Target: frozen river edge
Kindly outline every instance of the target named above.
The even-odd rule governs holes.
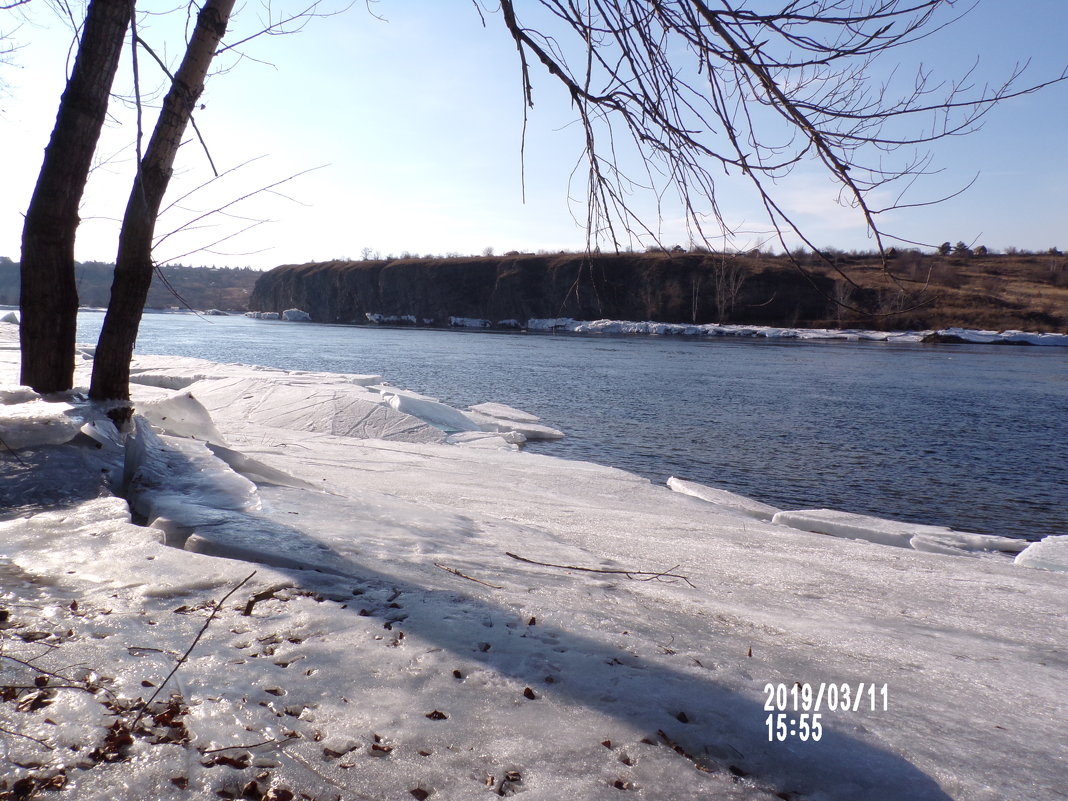
[[[813,341],[857,341],[903,343],[1033,345],[1068,347],[1068,334],[1007,330],[999,331],[962,328],[893,331],[843,328],[805,328],[717,323],[693,324],[603,319],[595,320],[577,320],[570,318],[532,318],[523,322],[512,319],[499,321],[454,316],[447,319],[450,327],[463,329],[508,331],[521,330],[540,333],[568,333],[590,335],[625,335],[709,338],[725,337],[730,338],[780,339]],[[431,325],[434,321],[421,319],[414,315],[390,315],[366,313],[366,324],[401,327]],[[308,312],[295,308],[277,312],[246,312],[244,316],[254,319],[294,322],[308,322],[313,319]]]
[[[147,419],[125,450],[107,436],[107,422],[85,405],[44,403],[12,388],[5,395],[4,437],[20,432],[25,444],[3,467],[28,508],[0,525],[9,656],[55,644],[42,665],[96,664],[116,699],[147,694],[140,682],[160,683],[205,620],[206,607],[256,568],[257,576],[225,607],[174,681],[188,739],[138,734],[128,748],[135,760],[62,769],[68,785],[57,797],[95,799],[101,771],[110,775],[107,798],[179,798],[254,781],[332,798],[481,797],[520,790],[533,798],[701,797],[746,798],[1057,798],[1064,781],[1064,652],[1058,647],[1065,576],[1016,564],[995,539],[816,510],[784,512],[678,479],[670,490],[619,470],[523,453],[510,436],[539,424],[490,404],[468,430],[456,433],[461,414],[367,376],[327,376],[152,357],[137,360],[138,401]],[[7,763],[57,760],[35,742],[98,748],[117,715],[85,692],[68,690],[27,717],[0,703]],[[765,684],[888,688],[887,708],[823,711],[821,741],[768,741]],[[129,493],[150,527],[132,526],[125,501],[98,496],[102,469]],[[18,354],[10,346],[0,352],[9,386]],[[249,758],[208,764],[218,751]]]

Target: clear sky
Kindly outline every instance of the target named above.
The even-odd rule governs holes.
[[[365,248],[382,256],[573,249],[585,246],[581,135],[561,88],[535,68],[535,106],[529,116],[525,152],[525,200],[521,178],[522,97],[517,53],[498,13],[481,18],[471,0],[379,0],[309,24],[298,35],[260,38],[210,80],[196,119],[220,172],[256,159],[163,215],[156,231],[162,235],[203,212],[312,167],[316,169],[157,244],[156,258],[191,263],[267,268],[284,263],[360,257]],[[979,132],[935,145],[933,166],[943,171],[914,186],[914,200],[943,196],[977,180],[965,194],[937,206],[895,212],[883,226],[907,238],[931,244],[961,240],[994,248],[1068,248],[1068,83],[1013,100],[992,111]],[[0,255],[18,260],[21,225],[65,82],[72,33],[45,0],[16,11],[0,11],[0,30],[16,48],[0,67],[0,147],[3,179],[0,194]],[[1060,73],[1068,62],[1063,43],[1068,20],[1066,0],[983,0],[965,18],[903,55],[902,68],[912,71],[918,58],[948,80],[957,77],[978,61],[973,82],[997,84],[1018,62],[1031,61],[1023,80],[1039,81]],[[131,86],[127,65],[115,85],[118,93],[83,204],[77,251],[80,260],[114,260],[118,225],[133,173]],[[810,164],[776,186],[777,196],[818,246],[866,250],[873,245],[856,213],[835,203],[835,188]],[[726,218],[744,232],[733,246],[758,246],[768,227],[750,190],[741,181],[718,181],[719,202]],[[141,33],[172,65],[179,59],[184,11],[141,17]],[[169,200],[176,199],[211,176],[203,150],[193,139],[183,148]],[[651,202],[637,198],[665,244],[690,243],[679,216],[669,211],[660,220]],[[260,5],[244,5],[233,25],[240,34],[258,26]],[[159,74],[146,56],[140,58],[145,90],[160,87]],[[186,256],[259,220],[270,220],[233,239]]]

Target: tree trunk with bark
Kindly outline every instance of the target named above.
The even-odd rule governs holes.
[[[96,400],[124,400],[129,398],[130,363],[142,313],[154,271],[152,248],[156,219],[172,173],[173,164],[196,102],[202,92],[206,75],[228,23],[236,0],[208,0],[199,13],[193,35],[166,97],[134,182],[123,219],[110,301],[98,343],[93,370],[90,397]]]
[[[89,7],[74,67],[64,92],[50,140],[24,222],[21,257],[21,382],[42,393],[65,391],[73,386],[76,325],[78,302],[74,268],[74,243],[79,220],[79,206],[108,106],[108,101],[134,5],[133,0],[93,0]]]

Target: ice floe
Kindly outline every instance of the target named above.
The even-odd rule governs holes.
[[[779,511],[771,518],[774,524],[831,536],[864,541],[877,544],[945,554],[1015,554],[1028,546],[1026,541],[1013,538],[961,532],[945,527],[910,523],[827,509]]]
[[[1046,537],[1040,541],[1029,545],[1016,556],[1015,563],[1021,566],[1048,570],[1068,572],[1068,535],[1054,535]]]
[[[471,406],[465,415],[483,430],[504,433],[512,432],[520,434],[527,440],[557,440],[565,437],[564,432],[540,423],[538,417],[503,404],[495,403],[484,403]]]
[[[732,492],[673,477],[669,477],[667,481],[668,488],[676,492],[694,497],[711,504],[721,509],[737,512],[746,516],[761,520],[770,521],[780,510],[774,507]]]

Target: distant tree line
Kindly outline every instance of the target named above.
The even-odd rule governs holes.
[[[197,310],[216,309],[227,311],[244,311],[259,273],[248,267],[205,267],[176,264],[161,267],[158,275],[153,278],[146,304],[147,308],[190,307]],[[75,263],[75,280],[81,306],[106,307],[109,301],[115,264],[90,261]],[[20,287],[20,265],[7,257],[0,257],[0,305],[18,306]]]

